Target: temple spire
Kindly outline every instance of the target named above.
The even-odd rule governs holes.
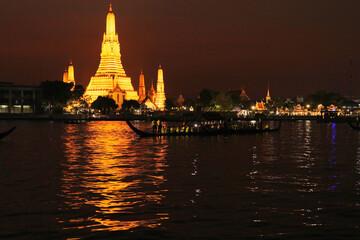
[[[151,81],[151,90],[155,91],[153,83],[153,78]]]
[[[72,60],[70,60],[70,63],[68,67],[64,69],[66,70],[65,71],[63,75],[63,82],[68,83],[73,83],[73,86],[71,90],[74,90],[75,86],[74,68],[74,67],[72,63]]]
[[[156,94],[153,83],[153,79],[151,79],[151,87],[148,93],[148,96],[151,102],[154,103],[155,103]]]
[[[114,35],[116,34],[115,23],[115,16],[113,12],[112,11],[112,6],[110,3],[109,12],[107,15],[106,30],[106,35]]]
[[[155,104],[159,109],[163,111],[165,108],[165,104],[166,98],[164,88],[164,83],[163,70],[161,67],[161,63],[159,66],[158,72],[158,76],[156,89],[156,93]]]
[[[266,99],[266,103],[268,103],[271,99],[269,89],[269,80],[268,82],[268,86]]]
[[[139,97],[139,102],[141,103],[146,97],[145,86],[144,75],[142,69],[139,77],[139,89],[138,93]]]

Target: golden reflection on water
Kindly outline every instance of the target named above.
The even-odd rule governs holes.
[[[93,231],[108,230],[108,231],[125,230],[141,226],[153,228],[161,224],[161,220],[168,219],[168,213],[154,213],[134,218],[131,214],[149,206],[159,205],[164,197],[166,190],[160,187],[166,180],[164,176],[164,171],[166,167],[167,139],[140,139],[132,133],[124,122],[90,122],[83,125],[64,125],[64,151],[66,160],[63,164],[62,195],[65,199],[65,204],[67,209],[80,211],[86,209],[85,217],[63,220],[59,221],[70,227],[64,228],[89,228]]]

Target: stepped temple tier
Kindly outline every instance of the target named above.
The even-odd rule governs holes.
[[[152,88],[148,94],[146,94],[144,73],[141,71],[139,79],[139,91],[135,91],[130,78],[126,74],[121,61],[120,46],[118,35],[116,32],[115,16],[112,10],[112,6],[110,5],[109,13],[107,14],[106,25],[106,32],[104,33],[102,45],[101,58],[99,66],[95,76],[91,77],[90,82],[86,89],[85,96],[88,102],[91,103],[97,99],[99,96],[112,97],[120,108],[124,100],[136,100],[141,104],[147,102],[146,106],[151,106],[151,110],[164,110],[165,106],[165,97],[164,86],[163,71],[160,66],[158,73],[157,89],[156,93],[152,84]]]

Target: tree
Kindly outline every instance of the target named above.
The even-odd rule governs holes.
[[[334,92],[326,93],[326,92],[322,90],[323,91],[319,91],[315,94],[309,95],[305,102],[309,103],[311,106],[311,108],[315,108],[320,104],[321,104],[326,107],[332,104],[333,104],[340,107],[343,106],[344,102],[348,101],[338,93],[332,93]]]
[[[75,101],[81,100],[81,97],[82,99],[84,92],[85,94],[85,90],[83,86],[81,85],[76,85],[73,91],[72,90],[72,95],[71,99]]]
[[[193,99],[186,99],[184,103],[184,106],[188,108],[193,107],[197,106],[196,105],[196,101]]]
[[[213,105],[213,101],[215,97],[218,93],[218,92],[212,90],[204,89],[200,92],[199,93],[199,98],[198,100],[200,104],[203,108],[208,108],[212,106]]]
[[[124,100],[123,104],[122,105],[122,109],[124,110],[139,109],[140,107],[140,103],[139,105],[138,101],[134,100]]]
[[[166,99],[165,103],[165,107],[167,110],[171,110],[173,108],[177,107],[173,102],[171,99]]]
[[[243,102],[249,102],[247,101],[242,101],[241,96],[239,94],[233,93],[227,93],[230,95],[232,103],[235,106],[237,106],[241,104],[244,105]]]
[[[110,98],[106,97],[103,97],[99,96],[91,105],[92,108],[99,110],[104,114],[108,114],[109,112],[114,110],[118,108],[118,106],[114,100]]]
[[[65,83],[61,81],[47,81],[41,83],[41,87],[43,91],[42,94],[42,103],[48,106],[45,106],[51,111],[49,112],[53,112],[54,109],[58,109],[62,111],[62,107],[66,106],[72,95],[71,89],[74,85],[71,83]]]
[[[213,101],[214,105],[220,107],[220,110],[231,110],[235,107],[234,106],[231,95],[224,92],[220,92],[220,93],[216,95]]]

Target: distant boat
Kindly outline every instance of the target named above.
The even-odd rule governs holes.
[[[219,135],[240,134],[248,134],[261,133],[278,131],[280,129],[281,125],[281,121],[279,121],[278,127],[274,128],[257,128],[255,127],[239,129],[234,130],[232,129],[221,129],[209,130],[186,132],[185,131],[181,132],[176,132],[156,133],[144,132],[135,127],[130,121],[126,121],[126,122],[133,131],[142,137],[149,137],[154,136],[152,137],[161,136],[208,136]]]
[[[5,137],[15,130],[16,128],[17,127],[12,127],[11,129],[5,132],[0,133],[0,139],[4,138]]]

